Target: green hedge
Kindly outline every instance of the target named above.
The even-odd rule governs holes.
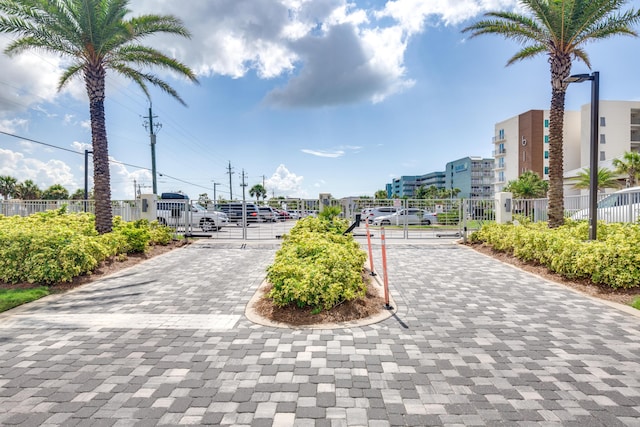
[[[12,217],[0,216],[0,280],[9,283],[26,282],[44,284],[70,281],[77,276],[91,272],[103,261],[111,256],[145,251],[150,244],[167,244],[171,239],[171,229],[143,220],[127,223],[123,222],[119,217],[114,218],[114,231],[100,236],[96,233],[94,215],[85,213],[68,214],[62,209],[34,214],[27,217]]]
[[[267,280],[274,286],[268,295],[278,307],[295,304],[299,307],[311,307],[316,311],[327,310],[344,301],[363,298],[366,292],[366,286],[361,278],[366,255],[352,236],[342,234],[348,227],[348,221],[336,218],[331,220],[307,217],[298,221],[289,234],[284,236],[284,241],[281,248],[276,254],[275,261],[267,270]]]
[[[550,270],[572,279],[590,279],[594,282],[608,285],[614,288],[630,288],[640,286],[640,224],[598,224],[598,241],[588,241],[588,223],[584,221],[575,221],[567,220],[566,225],[550,230],[546,223],[523,223],[519,225],[489,223],[470,236],[471,243],[484,243],[499,251],[507,252],[524,261],[534,262],[547,266]]]

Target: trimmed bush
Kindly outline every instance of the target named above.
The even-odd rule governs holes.
[[[118,216],[114,220],[114,232],[100,235],[95,231],[94,216],[88,213],[66,214],[65,208],[57,210],[39,213],[26,217],[15,216],[11,217],[0,216],[0,280],[9,283],[25,282],[45,284],[71,281],[74,277],[91,272],[103,261],[111,256],[144,251],[152,241],[152,236],[159,237],[158,243],[169,242],[171,234],[169,229],[156,225],[150,226],[145,220],[125,224]]]
[[[283,236],[284,240],[281,248],[276,254],[275,261],[267,270],[267,279],[274,286],[268,295],[278,307],[293,304],[302,307],[312,307],[315,311],[328,310],[344,301],[363,298],[366,292],[366,286],[362,279],[363,266],[367,255],[354,240],[352,236],[342,234],[348,227],[348,221],[336,218],[330,220],[308,217],[298,221],[288,235]]]
[[[535,262],[546,266],[552,271],[571,279],[587,278],[596,283],[601,283],[616,288],[628,288],[640,286],[640,224],[617,223],[611,224],[598,223],[598,241],[588,241],[588,223],[584,221],[575,221],[567,220],[566,225],[550,230],[546,223],[531,223],[526,221],[519,225],[489,223],[471,235],[471,243],[484,243],[499,251],[507,252],[524,261]]]

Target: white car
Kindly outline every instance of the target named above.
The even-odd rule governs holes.
[[[389,216],[395,213],[401,209],[400,207],[388,206],[380,206],[378,207],[366,208],[362,213],[361,221],[365,221],[369,224],[374,224],[375,219],[379,217],[385,216]]]
[[[402,209],[390,215],[380,216],[373,220],[373,224],[377,226],[384,225],[394,225],[399,226],[407,224],[408,225],[429,225],[437,223],[437,218],[436,214],[422,209],[414,208],[407,209]]]
[[[610,194],[597,202],[597,219],[608,223],[613,222],[636,222],[640,217],[640,187],[631,187]],[[589,209],[583,209],[570,216],[574,220],[589,220]]]
[[[219,230],[220,228],[229,224],[229,218],[225,213],[217,211],[210,211],[197,204],[192,204],[179,200],[158,200],[156,207],[156,212],[159,223],[171,226],[185,226],[187,222],[187,215],[190,219],[190,226],[200,228],[206,232]]]

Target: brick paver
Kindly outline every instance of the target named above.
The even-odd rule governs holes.
[[[230,243],[206,241],[171,252],[62,296],[54,296],[0,315],[0,425],[231,425],[264,426],[525,425],[640,426],[640,319],[455,244],[396,244],[388,246],[389,282],[398,311],[396,316],[374,325],[341,329],[284,329],[255,325],[244,317],[244,308],[264,278],[266,267],[273,259],[277,243]]]

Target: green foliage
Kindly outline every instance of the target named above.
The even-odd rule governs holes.
[[[460,222],[459,214],[458,210],[451,210],[453,211],[437,213],[437,215],[438,223],[442,225],[456,225]]]
[[[610,224],[598,223],[599,237],[597,241],[588,241],[588,223],[584,221],[569,221],[565,225],[554,229],[548,229],[546,223],[524,223],[517,226],[510,224],[487,224],[471,235],[471,243],[484,243],[491,246],[496,250],[510,253],[522,260],[535,262],[547,266],[550,270],[572,279],[588,278],[597,283],[605,284],[614,288],[628,288],[640,286],[640,253],[637,249],[640,244],[640,225],[618,223]]]
[[[18,306],[41,298],[49,294],[48,288],[44,287],[38,287],[40,288],[22,289],[0,289],[0,312],[2,312]]]
[[[333,221],[335,219],[339,217],[342,212],[342,208],[339,206],[325,206],[318,214],[319,218],[329,221]]]
[[[634,308],[640,310],[640,297],[638,297],[634,299],[630,305]]]
[[[621,187],[613,172],[606,168],[597,168],[597,190],[603,190],[607,188],[618,188]],[[578,173],[576,177],[570,178],[574,183],[572,188],[579,189],[589,189],[590,187],[591,179],[590,168],[583,168],[583,170]]]
[[[267,278],[273,286],[269,296],[277,306],[285,306],[295,304],[300,307],[312,307],[316,313],[323,309],[328,310],[344,301],[365,297],[366,287],[361,276],[366,254],[352,236],[342,234],[348,227],[347,221],[335,218],[331,221],[321,218],[306,217],[298,221],[289,234],[284,236],[283,245],[276,255],[275,261],[267,270]]]
[[[508,182],[504,190],[505,191],[513,193],[513,197],[517,199],[522,199],[545,198],[549,187],[548,182],[541,179],[537,173],[532,171],[525,171],[517,180],[513,180]]]
[[[156,223],[151,225],[145,220],[128,223],[123,223],[119,217],[114,218],[114,232],[99,235],[95,230],[95,217],[89,213],[66,214],[64,207],[57,210],[34,214],[28,217],[15,216],[11,217],[0,216],[0,280],[9,283],[25,282],[47,284],[70,281],[76,276],[89,273],[97,267],[99,263],[111,256],[144,251],[150,243],[167,244],[171,237],[170,230]]]

